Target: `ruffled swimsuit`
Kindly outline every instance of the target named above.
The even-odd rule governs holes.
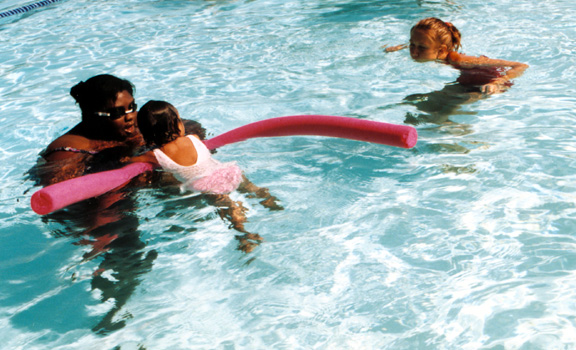
[[[222,163],[212,158],[210,152],[203,142],[191,135],[186,136],[191,140],[197,152],[197,161],[194,165],[186,166],[181,165],[175,162],[159,149],[152,150],[158,162],[163,169],[172,173],[182,184],[180,187],[181,191],[189,190],[207,193],[223,194],[232,192],[237,188],[242,180],[242,172],[235,162]]]

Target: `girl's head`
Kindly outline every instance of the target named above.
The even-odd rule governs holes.
[[[453,51],[457,51],[461,46],[461,35],[458,29],[450,23],[431,17],[420,21],[411,29],[410,48],[410,54],[413,59],[420,62],[435,60],[439,59],[444,60],[449,53]]]
[[[98,75],[78,84],[71,88],[70,94],[76,101],[79,105],[82,112],[82,120],[92,128],[98,129],[99,132],[107,137],[119,139],[126,139],[137,133],[136,122],[136,111],[137,107],[134,101],[133,95],[134,87],[128,80],[118,78],[111,75]]]
[[[137,117],[140,130],[147,145],[152,146],[161,146],[174,140],[183,135],[184,128],[178,112],[176,108],[168,102],[160,101],[148,101],[139,111]]]

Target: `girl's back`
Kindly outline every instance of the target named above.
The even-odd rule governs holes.
[[[178,164],[183,166],[187,166],[196,165],[198,158],[198,154],[196,149],[192,141],[187,136],[182,136],[173,141],[166,144],[159,149],[164,153],[171,159]],[[195,134],[193,137],[197,137]]]

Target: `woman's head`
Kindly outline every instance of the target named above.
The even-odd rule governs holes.
[[[439,59],[445,59],[448,54],[453,51],[457,51],[461,46],[461,35],[458,29],[450,23],[431,17],[420,21],[411,29],[410,48],[410,54],[413,59],[417,61],[427,61]]]
[[[178,112],[176,108],[168,102],[160,101],[149,101],[139,110],[137,118],[140,131],[147,145],[152,146],[161,146],[174,140],[183,134],[184,128]]]
[[[136,123],[136,113],[137,107],[134,101],[133,95],[134,87],[128,80],[118,78],[114,76],[105,74],[92,77],[84,82],[80,82],[69,91],[71,95],[79,105],[82,112],[82,121],[88,124],[92,127],[98,128],[109,137],[118,138],[127,138],[133,135],[137,132]]]

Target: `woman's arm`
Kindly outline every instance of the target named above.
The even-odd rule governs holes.
[[[160,166],[152,150],[147,152],[140,155],[131,157],[125,160],[126,163],[130,163],[143,162],[150,163],[156,166]]]
[[[86,160],[91,156],[89,155],[76,153],[65,159],[47,161],[40,159],[35,166],[33,171],[37,178],[38,183],[43,186],[46,186],[84,175],[86,169]]]

